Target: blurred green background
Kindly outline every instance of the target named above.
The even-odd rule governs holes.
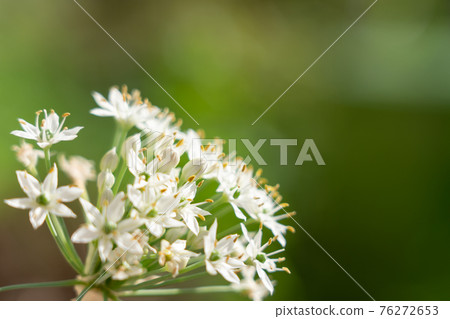
[[[266,145],[261,149],[268,164],[263,171],[271,183],[281,183],[281,192],[297,213],[296,220],[377,300],[449,300],[450,296],[450,178],[450,89],[450,2],[443,0],[414,0],[380,1],[266,114],[252,127],[251,123],[372,3],[366,0],[242,1],[95,1],[79,0],[81,4],[198,121],[209,137],[248,138],[255,142],[259,138],[313,138],[327,165],[319,166],[313,163],[293,166],[301,146],[292,147],[287,167],[278,165],[279,149]],[[114,121],[88,115],[94,104],[90,94],[94,90],[106,93],[111,85],[126,83],[131,88],[139,88],[155,105],[168,107],[184,120],[183,128],[197,128],[194,122],[97,26],[72,0],[18,1],[0,0],[0,7],[0,141],[1,199],[22,196],[13,171],[22,168],[9,148],[19,140],[8,132],[18,128],[17,117],[33,122],[35,110],[52,107],[59,113],[70,112],[69,126],[82,125],[86,127],[75,142],[57,144],[57,150],[98,160],[107,149]],[[46,227],[33,231],[26,212],[13,209],[2,203],[0,218],[0,285],[71,278],[74,274],[61,257]],[[315,243],[297,227],[297,234],[288,234],[287,263],[293,275],[277,273],[278,288],[270,300],[368,300],[367,296]],[[1,294],[0,299],[69,299],[75,295],[69,288],[24,290]],[[235,299],[239,297],[214,295],[199,298]],[[77,225],[76,220],[68,226],[72,231]]]

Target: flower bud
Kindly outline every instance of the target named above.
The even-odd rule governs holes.
[[[116,149],[114,146],[114,148],[107,152],[103,157],[101,161],[100,166],[101,171],[103,171],[110,170],[112,173],[117,167],[119,159],[117,153],[116,154]]]
[[[101,190],[104,189],[109,189],[113,186],[115,182],[115,178],[113,174],[109,171],[103,171],[99,173],[97,181],[98,188]]]
[[[163,150],[157,157],[156,167],[157,171],[163,173],[168,174],[171,170],[177,166],[180,160],[180,157],[178,153],[172,147],[168,147]]]
[[[200,178],[207,168],[207,160],[203,158],[195,158],[186,163],[187,164],[183,167],[181,177],[181,181],[185,181],[191,176],[195,176],[196,179]]]

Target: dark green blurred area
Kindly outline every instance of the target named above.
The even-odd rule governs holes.
[[[293,166],[301,146],[292,147],[287,167],[278,165],[279,149],[265,145],[261,150],[268,164],[263,171],[271,183],[279,183],[285,199],[297,213],[296,219],[376,300],[449,300],[450,296],[450,199],[450,89],[450,4],[444,0],[414,0],[380,1],[296,84],[253,126],[255,119],[370,5],[371,1],[216,1],[95,1],[79,0],[80,4],[198,121],[209,137],[248,138],[254,142],[259,138],[314,139],[327,165],[319,166],[313,163]],[[22,196],[13,171],[21,168],[9,148],[19,140],[8,132],[18,128],[17,117],[33,122],[35,110],[53,107],[58,113],[69,112],[68,126],[82,125],[86,127],[75,142],[57,144],[56,149],[96,160],[108,149],[113,132],[113,121],[88,115],[94,104],[90,94],[94,89],[105,94],[111,85],[126,83],[131,88],[137,88],[156,105],[168,107],[184,120],[183,128],[198,127],[72,0],[18,1],[1,0],[0,5],[0,106],[3,113],[0,119],[1,198]],[[0,219],[0,285],[71,278],[74,274],[64,261],[45,227],[33,232],[26,212],[14,210],[2,204]],[[289,235],[285,262],[293,274],[274,274],[278,284],[272,300],[368,300],[367,295],[293,222],[298,232]],[[0,299],[68,299],[74,297],[71,289],[43,289],[2,293]],[[198,298],[229,299],[237,296],[211,295]],[[77,223],[68,225],[72,231]]]

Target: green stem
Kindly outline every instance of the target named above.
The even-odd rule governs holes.
[[[98,252],[97,248],[95,244],[91,242],[88,246],[88,252],[86,257],[84,270],[86,275],[89,275],[93,273],[98,259]]]
[[[157,278],[146,281],[136,285],[127,285],[120,288],[118,289],[122,291],[131,290],[143,289],[145,288],[154,287],[157,283],[157,287],[163,284],[165,284],[165,282],[160,282],[168,279],[167,282],[169,282],[173,283],[174,280],[188,277],[189,276],[172,279],[172,274],[166,274],[168,275],[161,276]],[[204,265],[204,261],[199,261],[201,262],[194,263],[181,270],[179,273],[180,275],[191,271],[203,266]],[[199,274],[203,274],[205,273],[201,273]],[[175,281],[178,282],[180,281]]]
[[[166,296],[183,294],[200,293],[215,293],[234,292],[238,292],[241,290],[230,286],[204,286],[206,287],[184,288],[179,288],[159,289],[145,290],[124,292],[119,295],[121,297],[137,297],[158,296]]]
[[[126,160],[124,159],[122,159],[120,170],[113,189],[113,193],[116,195],[121,185],[123,179],[126,173],[128,166],[127,168]]]
[[[51,160],[50,147],[48,147],[44,149],[45,159],[46,167],[47,171],[49,171],[51,167]]]
[[[21,289],[35,288],[52,287],[57,287],[72,286],[80,284],[84,284],[84,282],[78,280],[72,279],[68,280],[65,280],[49,282],[33,283],[19,284],[1,287],[0,288],[0,292],[8,291],[12,290]]]
[[[228,228],[228,229],[221,232],[217,235],[217,238],[221,238],[227,235],[236,233],[237,232],[241,230],[241,228],[240,223],[236,225],[235,225],[232,227]],[[257,220],[248,218],[243,224],[246,226],[259,222]]]
[[[61,218],[49,213],[46,219],[49,229],[57,244],[62,254],[75,271],[79,273],[79,274],[83,274],[83,270],[84,266],[73,245],[69,238],[65,224],[62,224],[60,220]]]

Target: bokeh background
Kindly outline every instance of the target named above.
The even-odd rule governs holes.
[[[279,166],[279,149],[266,144],[261,150],[268,164],[263,170],[271,183],[281,183],[281,192],[297,213],[296,220],[377,300],[450,300],[450,164],[450,2],[443,0],[412,0],[380,1],[266,114],[255,125],[251,124],[370,4],[369,0],[239,1],[97,1],[79,0],[80,4],[188,110],[210,137],[248,138],[255,142],[259,138],[314,139],[326,163],[324,167],[311,163],[293,166],[301,146],[290,148],[288,166]],[[71,0],[19,1],[0,0],[0,144],[0,198],[18,197],[21,193],[13,171],[21,168],[9,147],[19,141],[8,133],[18,127],[18,116],[33,122],[35,110],[52,107],[59,112],[70,112],[69,126],[80,125],[86,127],[75,142],[57,144],[58,150],[96,160],[107,150],[113,127],[113,120],[92,117],[88,112],[94,105],[90,92],[96,90],[105,93],[111,85],[127,83],[130,88],[139,88],[155,105],[168,107],[184,120],[183,128],[197,126],[97,25]],[[33,231],[26,212],[12,209],[0,203],[0,285],[66,279],[75,276],[60,255],[46,227]],[[294,223],[298,233],[288,235],[287,263],[293,274],[276,273],[278,288],[270,300],[369,300],[363,291],[309,238]],[[65,300],[75,296],[70,288],[33,289],[0,294],[1,300]],[[212,295],[200,299],[236,299],[240,296]],[[72,231],[78,224],[75,220],[68,226]]]

